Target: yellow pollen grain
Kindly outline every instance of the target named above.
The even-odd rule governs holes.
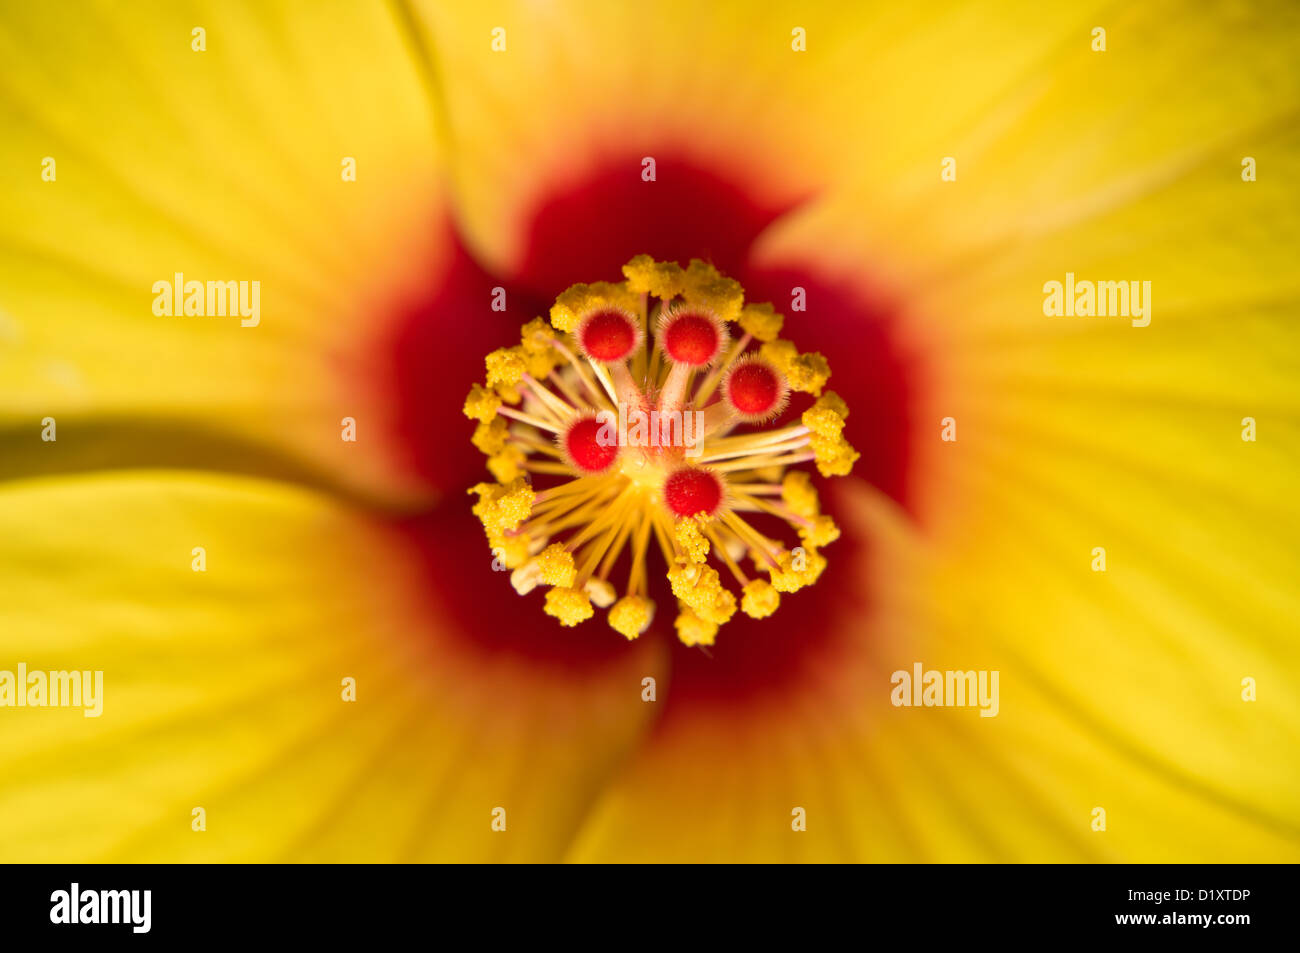
[[[471,438],[473,445],[487,456],[497,454],[505,449],[508,436],[508,425],[505,419],[495,416],[490,422],[478,424]]]
[[[836,393],[832,391],[827,391],[814,402],[814,407],[821,407],[833,412],[843,419],[847,419],[849,415],[849,408],[846,402]]]
[[[784,374],[787,374],[789,366],[800,356],[797,348],[792,341],[778,338],[768,342],[764,342],[760,348],[760,356],[768,361]]]
[[[806,555],[807,565],[805,572],[808,586],[816,583],[828,565],[827,559],[814,549],[808,547]]]
[[[506,569],[517,569],[528,560],[530,551],[530,538],[527,533],[507,534],[492,531],[489,535],[489,543],[495,557],[500,558]]]
[[[527,373],[535,379],[543,380],[564,360],[554,346],[556,334],[545,319],[538,317],[521,327],[521,347]]]
[[[798,533],[805,546],[816,548],[828,545],[840,537],[840,530],[829,515],[819,515],[812,520],[811,525],[799,528]]]
[[[771,583],[778,592],[791,593],[797,592],[805,585],[803,573],[789,568],[789,563],[783,560],[782,568],[772,568],[770,572]]]
[[[668,576],[673,593],[701,618],[716,624],[726,623],[735,611],[735,596],[723,588],[717,570],[710,566],[691,564],[669,571]]]
[[[808,473],[801,470],[790,470],[784,476],[781,486],[781,496],[788,508],[797,515],[806,519],[812,519],[819,514],[819,500],[817,492]]]
[[[759,354],[776,366],[785,376],[791,390],[820,396],[822,390],[831,375],[829,364],[822,354],[814,352],[800,354],[792,341],[778,339],[763,344]]]
[[[822,475],[827,477],[847,475],[860,455],[843,437],[831,438],[814,434],[810,441],[810,447],[813,452],[817,468]]]
[[[591,601],[584,591],[571,588],[555,587],[548,590],[545,597],[544,611],[558,620],[565,627],[575,626],[592,617],[594,613]]]
[[[675,626],[680,641],[687,646],[705,645],[710,646],[714,644],[718,628],[717,624],[705,621],[689,609],[685,609],[676,617]]]
[[[487,385],[492,386],[502,385],[509,388],[513,388],[520,383],[527,368],[523,348],[501,348],[488,354],[485,359],[487,371]]]
[[[483,423],[488,423],[494,418],[502,402],[500,396],[478,384],[474,384],[466,398],[463,407],[465,416]]]
[[[493,385],[496,393],[504,403],[516,405],[522,402],[522,395],[517,386],[501,383]]]
[[[521,345],[528,354],[544,354],[552,351],[555,339],[555,332],[544,318],[536,317],[521,327]]]
[[[677,520],[675,526],[675,539],[692,563],[705,563],[710,550],[710,544],[701,531],[701,524],[697,517],[682,517]]]
[[[551,323],[557,330],[568,333],[575,332],[583,316],[590,312],[605,308],[615,308],[633,315],[638,314],[641,306],[640,294],[634,291],[625,283],[596,282],[591,284],[575,284],[558,297],[550,312]]]
[[[726,624],[734,615],[737,608],[737,601],[733,593],[725,589],[719,591],[711,602],[694,607],[694,611],[705,620],[717,625]]]
[[[761,579],[754,579],[744,586],[742,597],[741,610],[748,616],[755,619],[765,618],[773,614],[779,606],[780,594],[769,582]]]
[[[501,452],[490,456],[487,461],[488,470],[498,482],[508,483],[521,476],[526,472],[525,467],[527,459],[526,452],[519,446],[506,446]]]
[[[774,312],[773,306],[767,303],[757,304],[752,303],[744,306],[738,320],[740,327],[747,333],[757,340],[764,343],[776,340],[782,328],[784,320],[783,315]]]
[[[515,530],[529,516],[535,496],[531,486],[521,477],[506,485],[480,483],[470,489],[469,493],[477,493],[480,498],[473,508],[473,512],[480,518],[489,533]]]
[[[841,437],[848,411],[847,406],[832,392],[825,392],[801,417],[802,423],[817,435],[833,439]]]
[[[552,349],[547,351],[538,353],[528,353],[525,358],[526,370],[529,375],[537,380],[546,379],[561,362],[562,358]]]
[[[653,617],[654,607],[653,601],[638,595],[628,595],[616,602],[607,614],[607,621],[612,628],[630,640],[635,639],[648,628]]]
[[[638,255],[621,268],[630,289],[640,294],[649,294],[664,300],[668,300],[681,294],[684,286],[684,271],[676,262],[657,262],[648,255]]]
[[[688,605],[693,607],[697,604],[709,604],[721,588],[716,569],[702,564],[688,564],[670,569],[667,574],[673,594]]]
[[[770,572],[771,583],[778,592],[792,593],[815,583],[827,565],[825,558],[809,547],[800,553],[788,552],[782,554],[778,568],[772,568]]]
[[[554,543],[537,555],[537,560],[542,582],[551,586],[572,587],[576,579],[576,572],[573,555],[558,543]]]
[[[684,274],[682,294],[688,304],[706,307],[725,321],[735,321],[742,311],[744,298],[742,285],[733,279],[722,276],[714,267],[699,259],[692,259]]]

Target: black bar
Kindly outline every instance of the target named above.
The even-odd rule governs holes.
[[[660,936],[674,922],[721,918],[714,926],[746,933],[784,924],[797,930],[848,929],[856,936],[884,938],[900,927],[918,931],[917,940],[954,939],[1121,937],[1128,933],[1142,942],[1210,938],[1218,944],[1293,928],[1294,866],[874,866],[812,871],[745,867],[677,869],[626,867],[595,872],[578,866],[543,872],[516,867],[314,866],[49,865],[0,867],[0,920],[6,939],[142,942],[257,938],[335,941],[350,935],[372,941],[412,934],[453,936],[475,925],[487,938],[510,922],[530,924],[534,938],[590,935],[598,923],[623,921],[622,930]],[[118,914],[119,923],[51,922],[70,918],[73,883],[81,904],[78,917]],[[144,928],[144,891],[149,891],[147,932]],[[102,891],[141,891],[133,896]]]

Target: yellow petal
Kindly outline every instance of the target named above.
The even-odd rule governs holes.
[[[1098,595],[1120,580],[1093,578],[1085,563],[1070,583],[1063,564],[1036,553],[1038,568],[1022,560],[987,573],[934,552],[894,505],[856,485],[833,501],[856,537],[873,542],[853,581],[825,580],[863,594],[843,619],[843,629],[785,689],[754,699],[744,711],[669,702],[664,722],[599,801],[569,855],[574,860],[669,861],[1293,861],[1300,857],[1300,771],[1281,753],[1300,725],[1286,675],[1300,660],[1283,624],[1253,616],[1234,642],[1213,643],[1167,600],[1156,613],[1141,610],[1141,588],[1121,602]],[[999,712],[982,718],[976,708],[894,707],[891,675],[918,662],[933,670],[999,670]],[[1245,664],[1270,688],[1268,701],[1242,703],[1236,677]],[[1024,542],[986,543],[980,559],[995,566],[1037,534],[1029,528]],[[1092,831],[1093,808],[1107,810],[1107,831]],[[1161,564],[1146,563],[1141,575],[1159,577]],[[983,594],[992,579],[1003,580],[1004,590]],[[807,830],[792,829],[799,808]],[[1171,612],[1160,632],[1160,611]]]
[[[791,50],[792,13],[735,2],[701,6],[681,0],[658,5],[654,12],[589,0],[561,7],[516,1],[490,6],[428,2],[413,3],[418,28],[447,83],[444,92],[459,217],[477,251],[498,271],[512,272],[524,267],[530,226],[541,204],[579,183],[580,177],[606,172],[642,187],[647,198],[682,186],[672,172],[686,164],[729,174],[723,185],[754,190],[772,209],[782,208],[824,182],[838,155],[825,92],[835,67],[828,53],[809,57]],[[617,231],[629,247],[609,250],[612,273],[560,277],[561,288],[571,281],[619,278],[619,266],[638,253],[688,258],[720,248],[637,247],[637,231],[619,220]],[[807,14],[817,19],[814,44],[844,50],[843,20],[823,10]],[[642,181],[646,158],[656,160],[655,182]],[[687,199],[712,201],[716,196],[694,192]],[[605,207],[603,213],[620,217],[629,210]]]
[[[72,709],[5,708],[0,743],[0,858],[6,861],[555,860],[561,855],[604,776],[635,741],[651,706],[641,700],[642,677],[662,676],[651,645],[625,646],[599,663],[566,667],[493,650],[453,626],[447,603],[465,595],[433,589],[413,540],[307,492],[243,479],[133,474],[11,484],[0,493],[0,668],[103,671],[103,710],[96,719]],[[206,811],[206,832],[191,829],[196,806]],[[495,808],[505,808],[506,832],[491,829]],[[205,549],[206,572],[193,571],[196,546]],[[356,701],[343,700],[345,678],[355,678]]]

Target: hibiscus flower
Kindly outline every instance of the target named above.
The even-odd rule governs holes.
[[[449,3],[9,4],[0,18],[0,194],[0,670],[103,672],[102,713],[38,706],[0,708],[0,859],[8,861],[658,860],[1203,861],[1300,859],[1297,535],[1296,284],[1300,16],[1286,4],[1045,4]],[[811,478],[839,532],[818,580],[762,619],[740,611],[709,638],[679,638],[663,554],[651,547],[658,610],[622,634],[600,617],[566,626],[500,573],[466,490],[494,482],[461,409],[485,362],[575,285],[620,281],[639,255],[689,268],[695,259],[737,282],[746,302],[770,302],[800,354],[824,354],[856,454],[849,475]],[[1049,283],[1151,282],[1138,315],[1053,309]],[[996,706],[930,704],[899,682],[929,671],[998,674]],[[188,305],[187,279],[232,289],[245,309]]]

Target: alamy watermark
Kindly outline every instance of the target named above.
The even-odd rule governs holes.
[[[28,671],[26,663],[19,662],[15,671],[0,670],[0,708],[49,707],[82,708],[85,718],[97,718],[103,713],[103,671]]]
[[[924,670],[922,663],[916,661],[911,672],[904,670],[895,671],[891,677],[891,703],[896,707],[978,707],[980,717],[995,717],[999,711],[999,670],[954,671]]]
[[[1055,316],[1105,317],[1110,316],[1129,317],[1133,327],[1147,327],[1151,320],[1151,281],[1076,281],[1074,272],[1066,272],[1064,282],[1049,279],[1043,286],[1043,314],[1050,317]]]
[[[213,281],[185,280],[183,273],[175,273],[172,280],[162,279],[153,283],[152,291],[155,296],[152,307],[154,316],[205,316],[212,317],[239,316],[241,327],[256,327],[260,322],[260,280],[241,280]]]
[[[685,447],[685,457],[694,458],[701,455],[705,429],[704,412],[695,410],[645,411],[619,402],[617,414],[609,410],[603,410],[596,414],[596,420],[601,425],[595,439],[600,446],[637,447]]]
[[[51,895],[50,923],[61,925],[94,924],[125,924],[132,926],[132,932],[139,934],[151,932],[151,890],[82,890],[79,883],[73,882],[68,890],[56,890]]]

